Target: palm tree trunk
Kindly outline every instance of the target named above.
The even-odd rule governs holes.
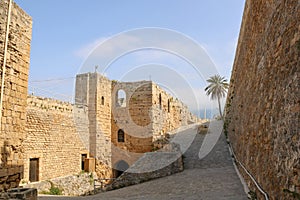
[[[224,120],[223,117],[221,107],[220,101],[220,97],[218,97],[218,103],[220,116],[222,120]]]

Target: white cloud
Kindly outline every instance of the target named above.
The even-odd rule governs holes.
[[[156,61],[170,60],[170,59],[174,60],[177,58],[175,58],[171,55],[168,53],[157,50],[142,50],[134,53],[137,61],[140,62],[144,62],[144,63]]]
[[[106,40],[109,39],[105,37],[101,37],[97,39],[92,42],[85,45],[79,49],[75,51],[75,55],[79,57],[80,58],[84,58],[84,59],[88,57],[89,55],[95,48]]]
[[[103,42],[105,38],[100,38],[80,49],[77,54],[85,57],[94,49],[86,61],[83,66],[88,68],[96,64],[104,67],[104,68],[117,58],[133,51],[147,49],[160,49],[171,54],[173,53],[185,60],[192,63],[196,67],[201,69],[206,75],[215,74],[216,70],[210,58],[207,54],[203,47],[183,34],[169,30],[152,28],[141,29],[133,30],[115,35]],[[155,53],[150,56],[162,56],[158,53]]]

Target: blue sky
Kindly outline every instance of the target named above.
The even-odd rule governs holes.
[[[244,0],[163,0],[104,0],[90,0],[86,1],[72,0],[42,0],[38,1],[26,0],[15,0],[15,2],[33,18],[33,32],[32,36],[29,87],[29,91],[38,94],[66,100],[72,97],[74,78],[78,72],[83,71],[82,68],[89,57],[90,52],[111,37],[117,34],[135,29],[140,29],[146,27],[154,27],[176,31],[192,39],[200,45],[211,59],[219,73],[229,79],[230,75],[243,12]],[[147,74],[140,70],[146,66],[155,63],[153,70],[157,70],[157,66],[163,65],[176,70],[182,67],[177,73],[183,74],[184,79],[189,79],[193,72],[185,69],[189,68],[188,64],[167,52],[163,52],[155,50],[144,50],[126,55],[111,65],[110,70],[104,73],[111,79],[119,79],[128,81],[138,79],[137,73],[142,80],[148,77],[156,81],[156,74]],[[200,79],[198,84],[196,78],[187,81],[194,90],[196,100],[201,108],[209,106],[209,100],[204,97],[203,89],[206,81]],[[134,74],[119,74],[120,69],[130,71],[142,65]],[[169,86],[169,91],[176,90],[180,85],[175,86]],[[190,104],[190,100],[186,99],[185,103]],[[187,95],[183,94],[176,94],[180,97]],[[130,65],[132,68],[126,67]]]

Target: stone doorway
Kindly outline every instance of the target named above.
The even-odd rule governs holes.
[[[117,162],[114,169],[114,177],[117,178],[126,171],[129,167],[128,163],[125,161],[123,160],[121,160]]]
[[[39,158],[31,158],[30,161],[29,179],[30,182],[34,182],[39,181]]]

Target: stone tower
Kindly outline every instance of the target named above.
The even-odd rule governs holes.
[[[97,73],[87,73],[78,75],[77,74],[76,81],[75,104],[79,105],[83,105],[87,106],[88,110],[89,128],[89,148],[90,156],[96,158],[96,170],[98,174],[106,178],[111,177],[111,155],[112,157],[111,148],[111,85],[111,81],[101,75]]]

